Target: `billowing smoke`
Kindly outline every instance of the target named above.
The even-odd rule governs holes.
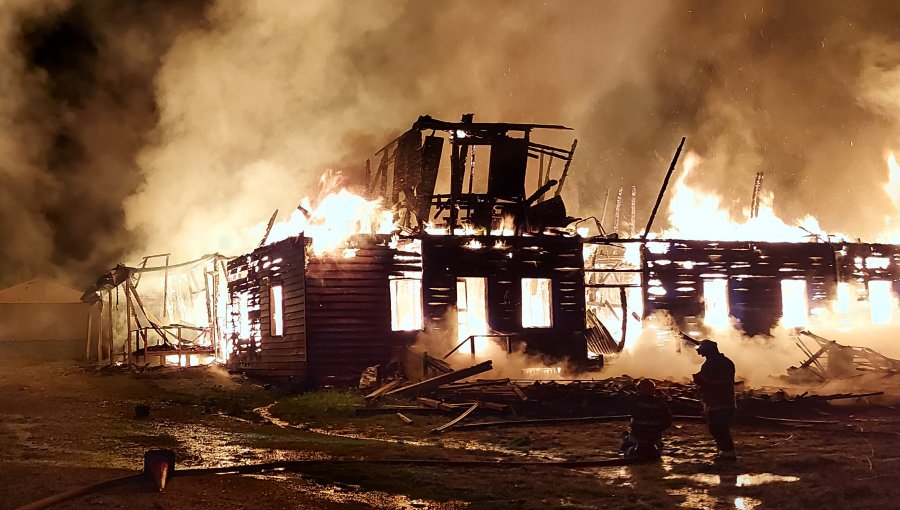
[[[670,156],[682,134],[705,162],[692,176],[693,184],[719,192],[735,214],[748,205],[756,171],[766,172],[765,188],[775,192],[775,209],[788,219],[814,213],[826,228],[872,238],[895,208],[880,186],[886,179],[885,150],[900,146],[898,126],[900,75],[900,6],[894,2],[699,2],[462,1],[444,2],[237,1],[39,2],[22,0],[5,4],[0,53],[10,72],[1,78],[3,176],[2,227],[14,240],[0,248],[3,266],[27,273],[62,268],[80,277],[130,256],[171,251],[180,259],[214,251],[235,255],[261,233],[251,229],[277,209],[292,210],[326,167],[340,169],[358,183],[365,157],[424,113],[450,119],[475,111],[478,120],[554,122],[572,126],[581,140],[566,194],[575,215],[598,214],[606,188],[638,185],[638,223],[645,221]],[[67,22],[78,45],[51,41],[45,62],[34,52]]]
[[[0,28],[0,57],[4,70],[0,79],[0,233],[0,284],[45,274],[83,284],[115,263],[141,242],[140,232],[125,228],[124,198],[134,193],[142,178],[135,159],[158,120],[153,82],[157,69],[173,38],[191,24],[202,21],[202,1],[147,0],[135,2],[46,0],[5,0]]]

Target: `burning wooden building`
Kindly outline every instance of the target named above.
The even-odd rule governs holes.
[[[620,342],[624,342],[629,326],[639,329],[641,320],[662,311],[676,321],[678,327],[697,336],[709,334],[711,330],[727,327],[733,322],[746,336],[768,335],[776,325],[791,328],[805,328],[818,317],[848,316],[855,304],[863,303],[873,325],[891,322],[900,285],[900,245],[839,242],[752,242],[661,239],[655,241],[595,239],[586,240],[588,257],[586,264],[588,307]]]
[[[368,366],[387,364],[414,343],[424,347],[431,356],[499,356],[514,351],[573,364],[618,353],[652,315],[665,311],[682,330],[698,337],[734,323],[748,335],[768,334],[774,326],[801,327],[824,310],[840,312],[861,301],[868,302],[873,323],[890,322],[900,276],[900,245],[840,242],[824,237],[782,242],[654,239],[646,232],[629,240],[606,234],[595,217],[600,235],[590,237],[574,228],[580,221],[568,215],[561,194],[578,141],[563,149],[547,143],[538,136],[561,137],[568,128],[552,125],[475,122],[470,114],[455,123],[423,116],[366,164],[366,197],[342,189],[294,212],[289,220],[275,225],[274,217],[259,248],[231,259],[215,256],[177,266],[116,268],[88,294],[106,310],[97,343],[98,359],[131,361],[158,354],[160,362],[189,348],[251,375],[288,379],[304,386],[353,385]],[[113,352],[113,316],[119,314],[119,292],[124,292],[124,319],[117,322],[128,333],[120,353]],[[173,274],[178,276],[182,290],[170,295]]]
[[[532,141],[532,131],[566,127],[531,124],[475,123],[470,115],[459,122],[445,122],[422,116],[410,129],[376,154],[381,158],[376,170],[368,172],[368,192],[371,197],[385,197],[394,216],[391,235],[380,235],[362,228],[329,250],[316,250],[316,234],[297,235],[265,246],[228,262],[228,279],[232,367],[263,376],[289,377],[318,386],[354,382],[365,367],[388,362],[392,351],[427,335],[435,348],[476,354],[492,345],[508,350],[524,348],[533,353],[580,360],[586,359],[584,281],[581,238],[565,227],[572,222],[559,195],[576,147],[562,149]],[[526,193],[526,177],[533,177],[534,189]],[[436,193],[439,182],[448,183],[447,193]],[[552,179],[553,163],[557,163],[558,179]]]

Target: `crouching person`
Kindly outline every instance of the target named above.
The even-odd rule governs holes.
[[[637,385],[638,395],[632,407],[631,414],[631,429],[624,439],[622,447],[622,451],[626,458],[649,460],[659,458],[662,452],[662,433],[672,425],[672,415],[664,400],[656,392],[655,383],[648,379],[641,379]]]

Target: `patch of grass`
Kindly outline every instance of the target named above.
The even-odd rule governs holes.
[[[292,423],[306,423],[315,422],[328,418],[346,418],[353,417],[355,409],[364,406],[364,399],[359,395],[354,393],[330,390],[309,393],[280,400],[271,408],[272,415]]]

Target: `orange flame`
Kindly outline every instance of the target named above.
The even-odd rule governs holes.
[[[346,258],[354,256],[356,252],[344,250],[347,239],[352,235],[370,233],[389,234],[395,231],[395,225],[393,212],[382,207],[379,199],[370,200],[351,192],[347,188],[336,189],[338,178],[327,172],[321,179],[322,193],[314,205],[308,198],[304,198],[299,209],[293,211],[287,220],[275,224],[267,240],[268,245],[303,233],[307,237],[311,238],[313,252],[317,255],[342,252]]]
[[[809,215],[801,218],[793,226],[777,216],[774,210],[774,193],[764,192],[760,197],[759,211],[757,216],[749,218],[749,210],[744,211],[747,219],[736,220],[729,211],[723,208],[721,199],[718,195],[701,191],[689,185],[687,181],[692,172],[703,162],[702,158],[694,152],[688,152],[683,163],[683,170],[675,184],[669,208],[668,219],[671,227],[662,233],[663,238],[700,240],[739,241],[800,242],[807,241],[811,234],[824,238],[828,236],[821,228],[817,219]]]

